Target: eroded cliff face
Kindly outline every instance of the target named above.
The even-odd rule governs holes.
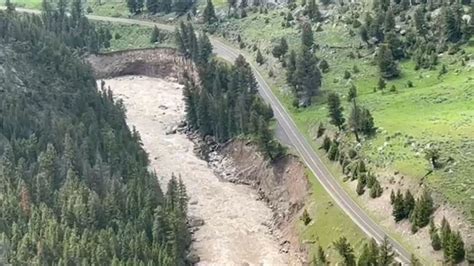
[[[249,141],[243,140],[233,140],[208,153],[208,159],[209,164],[219,176],[223,180],[230,182],[249,185],[257,191],[260,198],[272,209],[274,218],[271,227],[275,229],[274,232],[278,236],[282,252],[289,253],[294,262],[303,264],[307,259],[307,254],[300,242],[295,225],[300,216],[305,204],[309,191],[309,184],[307,179],[305,166],[293,155],[287,155],[271,162],[263,157],[256,146]]]
[[[140,75],[157,78],[181,80],[183,73],[188,72],[193,73],[193,65],[191,61],[186,59],[178,54],[175,49],[165,48],[154,48],[150,49],[146,49],[128,50],[102,54],[91,55],[86,59],[91,65],[94,70],[95,75],[97,79],[110,78],[129,75]]]

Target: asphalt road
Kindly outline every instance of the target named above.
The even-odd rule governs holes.
[[[251,64],[254,74],[259,85],[259,92],[264,100],[271,105],[274,111],[275,117],[294,147],[306,164],[326,190],[336,202],[353,221],[369,236],[381,242],[386,235],[383,229],[370,218],[347,193],[329,171],[325,165],[299,130],[289,114],[273,93],[270,87],[252,62],[254,60],[247,57],[247,61]],[[169,31],[174,31],[174,25],[170,25],[132,19],[107,17],[91,15],[87,15],[88,19],[128,24],[133,24],[151,27],[155,26],[161,29]],[[214,48],[214,53],[220,57],[232,62],[236,59],[240,52],[236,49],[216,39],[211,37],[211,42]],[[398,242],[391,237],[387,236],[398,256],[398,260],[403,264],[409,265],[411,254],[404,249]],[[16,11],[32,13],[39,13],[39,11],[19,8]]]

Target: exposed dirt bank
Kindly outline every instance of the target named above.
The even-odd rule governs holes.
[[[151,159],[151,166],[162,176],[160,181],[165,182],[172,173],[179,174],[185,182],[190,198],[189,215],[203,219],[204,223],[193,235],[194,240],[193,247],[201,259],[200,265],[273,265],[300,264],[292,260],[289,255],[281,251],[280,242],[272,232],[273,216],[272,210],[260,198],[257,192],[249,186],[234,184],[220,180],[206,162],[198,158],[193,151],[194,145],[183,133],[171,134],[169,129],[173,127],[183,119],[184,109],[182,98],[182,91],[177,83],[165,81],[157,78],[128,76],[105,80],[106,84],[114,91],[116,97],[122,99],[127,109],[127,120],[130,126],[135,126],[141,135],[144,146]],[[271,174],[272,170],[266,170],[263,162],[259,169],[253,172],[259,177]],[[242,146],[241,151],[235,150],[236,160],[238,154],[251,156],[252,151]],[[274,171],[284,175],[275,175],[275,178],[285,176],[287,171],[282,169]],[[267,184],[260,182],[264,186],[270,188],[277,178]],[[246,174],[249,181],[252,175]],[[259,157],[255,153],[254,158]]]
[[[299,219],[309,190],[309,185],[307,177],[305,173],[305,167],[296,157],[289,155],[276,160],[272,162],[267,161],[258,150],[256,146],[247,141],[241,140],[234,140],[220,147],[217,151],[210,154],[209,158],[210,164],[222,179],[236,183],[249,185],[257,190],[258,194],[273,210],[276,232],[280,235],[282,251],[291,253],[291,257],[297,257],[299,262],[303,262],[307,261],[306,252],[300,242],[295,226],[295,219]]]
[[[144,49],[121,51],[103,54],[89,56],[87,59],[94,69],[95,74],[97,79],[116,77],[130,75],[142,75],[159,78],[173,78],[179,80],[186,69],[193,67],[190,61],[180,57],[174,49],[162,48],[154,48],[152,49]]]

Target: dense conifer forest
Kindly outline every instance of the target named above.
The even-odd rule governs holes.
[[[142,146],[138,132],[129,129],[125,122],[125,111],[122,102],[114,100],[112,92],[102,87],[98,90],[90,67],[78,56],[84,51],[96,51],[105,45],[104,31],[99,31],[83,17],[80,1],[73,1],[71,16],[66,16],[61,0],[57,9],[47,6],[41,16],[18,14],[12,10],[0,12],[0,248],[0,264],[25,265],[120,265],[124,264],[145,265],[184,265],[185,252],[190,240],[186,222],[187,196],[183,183],[175,177],[171,178],[165,192],[160,188],[156,175],[148,170],[148,157]]]
[[[180,52],[194,61],[197,67],[199,79],[199,85],[188,76],[184,89],[184,95],[186,107],[186,117],[190,127],[200,132],[203,137],[209,135],[215,137],[217,141],[223,142],[240,135],[251,136],[266,157],[272,160],[277,158],[283,154],[283,148],[274,138],[269,126],[273,117],[273,111],[258,95],[257,84],[250,65],[242,55],[238,56],[233,65],[220,61],[212,56],[212,47],[207,35],[203,32],[197,37],[191,24],[181,23],[175,34],[178,48]]]

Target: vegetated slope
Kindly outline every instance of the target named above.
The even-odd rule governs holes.
[[[472,150],[473,115],[471,107],[474,101],[472,93],[473,79],[472,55],[474,51],[472,43],[453,45],[451,49],[440,54],[436,64],[427,69],[421,68],[415,71],[415,54],[411,58],[400,60],[400,77],[386,81],[385,90],[377,90],[379,79],[379,71],[375,62],[376,50],[365,45],[359,36],[360,24],[364,22],[365,12],[372,10],[369,4],[358,3],[342,7],[332,4],[328,6],[318,5],[325,22],[313,23],[316,56],[328,62],[329,68],[323,75],[322,94],[314,99],[316,103],[309,108],[297,109],[292,106],[292,97],[286,82],[285,69],[272,54],[274,49],[280,42],[280,38],[285,37],[291,49],[297,50],[300,42],[300,22],[297,17],[304,13],[304,7],[298,6],[294,11],[285,8],[261,13],[249,13],[247,17],[239,19],[227,18],[220,27],[218,32],[255,55],[257,47],[262,53],[265,59],[260,68],[272,74],[269,80],[282,101],[287,105],[299,127],[311,138],[316,134],[318,124],[322,122],[333,131],[328,119],[325,92],[336,92],[341,98],[346,118],[351,110],[351,103],[346,101],[349,90],[353,84],[358,90],[358,102],[371,111],[378,131],[374,138],[367,139],[360,149],[374,165],[391,176],[396,171],[415,183],[423,182],[444,196],[448,202],[460,207],[467,212],[472,206],[472,177],[473,172],[471,156],[464,156]],[[431,167],[425,156],[425,150],[429,147],[438,146],[443,162],[451,156],[454,160],[444,168],[435,171],[427,177],[422,179]],[[409,32],[417,6],[410,7],[406,21],[395,20],[398,31]],[[426,17],[436,16],[441,16],[441,9],[426,12]],[[289,12],[293,15],[294,20],[288,21]],[[345,71],[350,74],[345,77]],[[466,5],[465,10],[470,11]]]
[[[169,183],[167,192],[164,196],[155,175],[148,171],[148,158],[141,146],[140,137],[136,131],[131,132],[125,122],[124,108],[121,102],[115,102],[110,91],[98,91],[90,67],[77,57],[76,52],[64,44],[60,39],[69,39],[67,33],[60,38],[48,30],[43,21],[55,23],[47,13],[43,17],[33,16],[22,16],[14,13],[0,12],[0,94],[0,246],[3,251],[0,261],[9,264],[91,264],[104,265],[112,263],[146,263],[162,265],[182,265],[189,239],[186,223],[186,209],[187,199],[184,186],[174,178]],[[92,35],[88,33],[80,37],[76,35],[75,42],[84,44],[83,40]]]

